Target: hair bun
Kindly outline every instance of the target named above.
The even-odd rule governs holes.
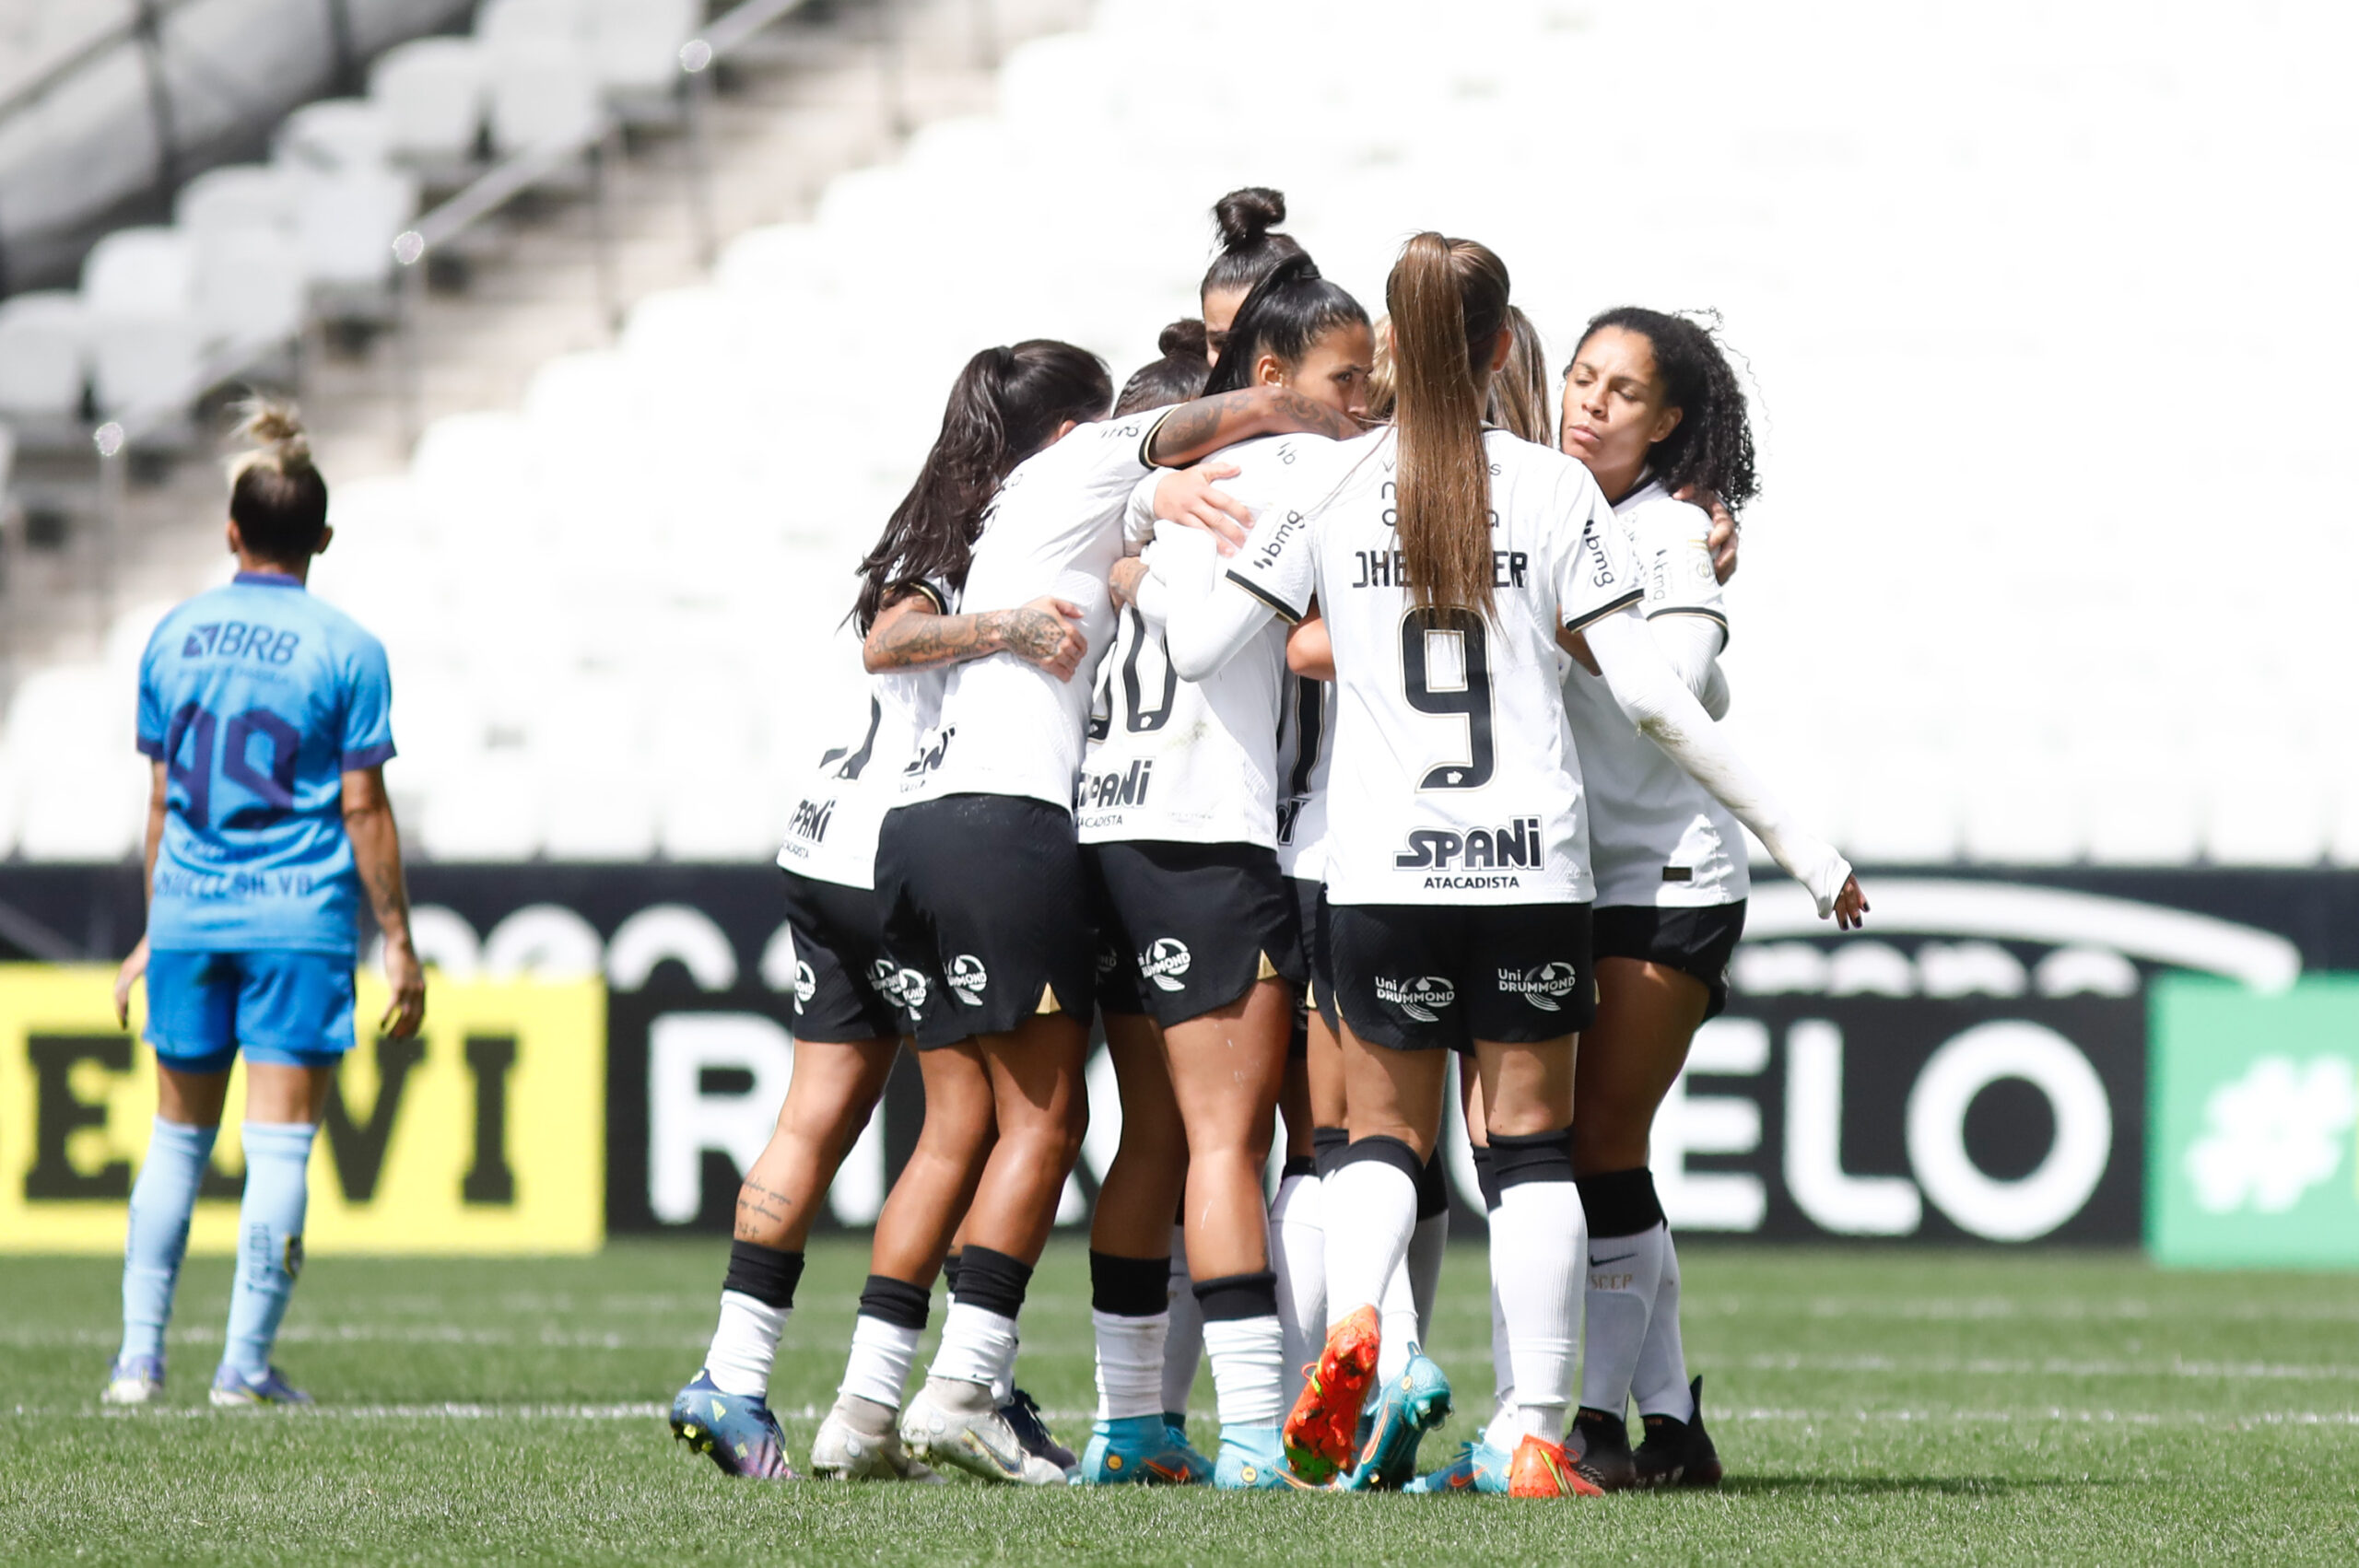
[[[288,466],[309,463],[311,455],[308,433],[294,404],[257,395],[241,404],[236,434],[273,457],[283,471]]]
[[[1239,250],[1260,244],[1272,228],[1285,221],[1286,206],[1282,193],[1267,187],[1246,187],[1231,192],[1215,203],[1213,211],[1225,249]]]
[[[1158,334],[1157,352],[1165,357],[1204,356],[1207,348],[1207,331],[1203,322],[1197,318],[1184,318],[1168,324]]]

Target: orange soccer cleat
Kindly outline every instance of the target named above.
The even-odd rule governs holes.
[[[1319,1362],[1306,1370],[1307,1383],[1283,1429],[1283,1444],[1290,1466],[1300,1481],[1321,1486],[1352,1463],[1366,1392],[1378,1361],[1380,1333],[1376,1307],[1364,1305],[1331,1329]]]
[[[1545,1498],[1605,1495],[1600,1487],[1579,1473],[1564,1447],[1532,1433],[1523,1436],[1512,1455],[1508,1492],[1514,1497]]]

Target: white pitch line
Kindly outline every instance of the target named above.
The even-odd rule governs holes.
[[[1868,1373],[1944,1375],[2054,1376],[2098,1378],[2171,1377],[2234,1381],[2252,1380],[2341,1381],[2359,1380],[2359,1366],[2334,1364],[2317,1365],[2184,1360],[2147,1362],[2048,1359],[1951,1358],[1902,1358],[1872,1355],[1825,1356],[1800,1354],[1756,1354],[1737,1359],[1736,1364],[1753,1372]]]

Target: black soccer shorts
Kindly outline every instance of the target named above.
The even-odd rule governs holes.
[[[1096,928],[1098,1004],[1109,1013],[1144,1013],[1165,1027],[1200,1017],[1238,1000],[1261,978],[1276,977],[1298,986],[1303,978],[1296,902],[1273,850],[1250,845],[1120,840],[1085,846]]]
[[[1590,954],[1591,911],[1586,904],[1501,906],[1427,905],[1330,906],[1327,926],[1337,1001],[1344,1022],[1364,1041],[1397,1049],[1470,1048],[1473,1042],[1537,1043],[1582,1031],[1595,1019],[1596,993]]]
[[[1747,902],[1708,906],[1600,906],[1595,909],[1592,947],[1595,958],[1628,957],[1678,970],[1701,981],[1709,991],[1706,1018],[1718,1016],[1726,1009],[1730,993],[1728,972],[1733,951],[1743,933]]]
[[[885,956],[878,901],[874,893],[784,872],[786,917],[797,959],[793,983],[795,1037],[827,1043],[856,1043],[877,1039],[897,1040],[908,1026],[898,1006],[898,966]]]

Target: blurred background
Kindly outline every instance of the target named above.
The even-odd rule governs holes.
[[[0,1246],[116,1246],[138,1122],[135,1047],[59,966],[111,964],[137,939],[144,763],[131,747],[136,660],[165,607],[227,577],[218,435],[241,388],[291,391],[311,419],[338,533],[312,584],[384,638],[397,682],[395,791],[430,960],[472,998],[408,1079],[447,1129],[364,1045],[344,1140],[396,1173],[413,1135],[475,1172],[532,1110],[475,1042],[507,1037],[518,1081],[595,1082],[604,1108],[575,1129],[604,1208],[566,1233],[720,1226],[792,1063],[770,857],[806,768],[859,700],[850,576],[929,443],[951,375],[975,348],[1033,334],[1074,339],[1127,374],[1169,319],[1195,312],[1215,197],[1247,182],[1284,189],[1293,233],[1374,310],[1399,240],[1431,227],[1493,244],[1560,362],[1591,313],[1622,303],[1715,311],[1748,377],[1766,478],[1731,591],[1732,727],[1761,766],[1873,877],[1870,939],[1836,943],[1780,883],[1759,889],[1730,1015],[1710,1024],[1659,1130],[1656,1163],[1675,1224],[1764,1236],[2144,1243],[2167,1261],[2359,1261],[2359,757],[2330,592],[2359,561],[2335,473],[2358,409],[2350,280],[2359,103],[2343,82],[2359,17],[2332,4],[1778,5],[1624,0],[0,0],[0,957],[35,967],[0,971]],[[838,1187],[836,1218],[864,1223],[916,1130],[914,1090],[900,1082]],[[352,1246],[419,1235],[403,1176],[352,1201]],[[525,981],[592,987],[593,1010],[498,1024]],[[1102,1109],[1066,1212],[1080,1219],[1114,1136]]]

